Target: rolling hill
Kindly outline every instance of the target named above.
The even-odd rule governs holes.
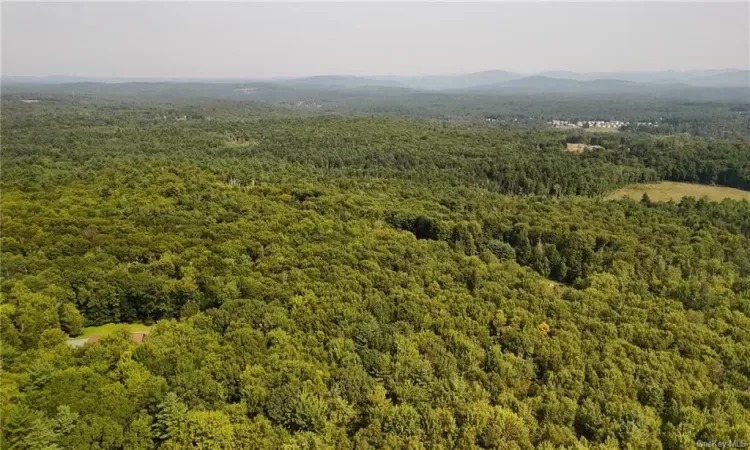
[[[693,78],[686,81],[688,84],[696,86],[713,87],[750,87],[750,71],[746,70],[736,70],[738,71],[727,72],[715,74]]]
[[[402,85],[397,81],[381,79],[377,79],[347,75],[320,75],[283,81],[279,84],[298,86],[323,88],[352,88],[370,86],[378,86],[397,87]]]
[[[625,89],[631,89],[637,87],[636,83],[620,80],[612,80],[602,79],[587,81],[583,81],[564,78],[556,78],[538,75],[516,79],[500,83],[496,83],[470,88],[473,91],[516,91],[539,92],[586,92],[621,91]]]
[[[462,74],[414,76],[363,76],[330,74],[288,79],[271,78],[267,79],[237,78],[211,79],[162,79],[136,78],[124,79],[81,77],[33,77],[5,76],[2,80],[5,85],[29,84],[38,85],[49,85],[83,83],[113,84],[130,83],[218,84],[263,83],[295,88],[334,89],[345,89],[367,87],[394,87],[428,91],[452,91],[472,89],[481,91],[517,88],[531,88],[544,92],[571,91],[593,89],[613,89],[632,88],[634,84],[653,87],[667,87],[687,86],[710,88],[750,87],[750,71],[737,69],[680,71],[602,72],[547,71],[535,74],[524,74],[502,70],[491,70]]]

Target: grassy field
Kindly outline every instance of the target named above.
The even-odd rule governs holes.
[[[148,331],[151,327],[146,325],[140,324],[121,324],[112,323],[94,327],[90,327],[84,328],[82,335],[76,336],[76,340],[77,339],[87,338],[93,335],[107,335],[111,333],[118,327],[124,326],[130,332]]]
[[[618,199],[624,197],[640,200],[643,194],[647,193],[649,197],[652,201],[667,201],[671,200],[678,201],[683,197],[688,196],[699,198],[706,197],[710,200],[716,201],[720,201],[724,199],[745,200],[750,201],[750,192],[732,188],[717,186],[710,186],[687,183],[669,182],[663,182],[651,184],[636,184],[624,187],[614,192],[607,196],[608,199]]]

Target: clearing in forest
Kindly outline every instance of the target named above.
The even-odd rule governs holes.
[[[104,325],[93,327],[87,327],[83,329],[83,333],[76,338],[87,338],[93,335],[107,335],[112,333],[119,327],[125,327],[130,333],[148,331],[152,328],[150,326],[137,323],[131,324],[126,324],[110,323]]]
[[[151,327],[149,326],[137,323],[135,324],[122,324],[110,323],[101,326],[84,328],[82,334],[66,341],[67,344],[72,347],[80,347],[87,343],[97,342],[101,338],[114,332],[119,327],[123,327],[130,332],[131,336],[135,342],[141,342],[148,333]]]
[[[583,153],[584,151],[598,149],[602,149],[603,147],[596,145],[592,145],[580,143],[567,143],[566,147],[566,151],[573,153]]]
[[[706,197],[710,200],[715,201],[720,201],[725,199],[744,200],[750,201],[750,191],[745,191],[738,189],[720,186],[714,186],[675,182],[662,182],[650,184],[635,184],[624,187],[615,191],[606,197],[609,199],[618,199],[625,197],[637,200],[641,199],[645,192],[652,201],[667,201],[671,200],[678,201],[682,198],[688,196],[696,198]]]

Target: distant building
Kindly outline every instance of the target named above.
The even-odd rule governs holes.
[[[587,120],[572,122],[564,120],[559,120],[555,119],[547,122],[554,127],[574,127],[607,128],[619,128],[628,124],[628,122],[613,120]]]

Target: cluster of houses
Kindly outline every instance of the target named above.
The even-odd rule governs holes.
[[[556,120],[552,120],[548,123],[555,127],[586,127],[611,128],[618,129],[629,124],[629,122],[616,120],[612,121],[591,120],[587,121],[578,121]]]
[[[584,127],[595,128],[593,127],[602,128],[619,129],[622,127],[630,125],[630,122],[626,121],[613,120],[609,121],[596,120],[580,121],[556,120],[552,120],[547,123],[554,127],[558,128],[577,128]],[[656,122],[647,121],[649,122],[636,122],[636,125],[641,126],[652,126],[656,127],[660,125]]]
[[[499,120],[500,119],[494,118],[485,118],[486,122],[498,122]],[[518,118],[513,118],[512,120],[513,122],[517,122],[518,120]],[[530,118],[528,119],[532,119],[534,118]],[[511,119],[507,119],[508,121]]]
[[[299,101],[294,105],[297,107],[310,107],[321,108],[323,105],[313,102]]]
[[[321,108],[325,105],[317,103],[314,101],[298,101],[296,102],[284,102],[280,103],[281,106],[293,108]]]

